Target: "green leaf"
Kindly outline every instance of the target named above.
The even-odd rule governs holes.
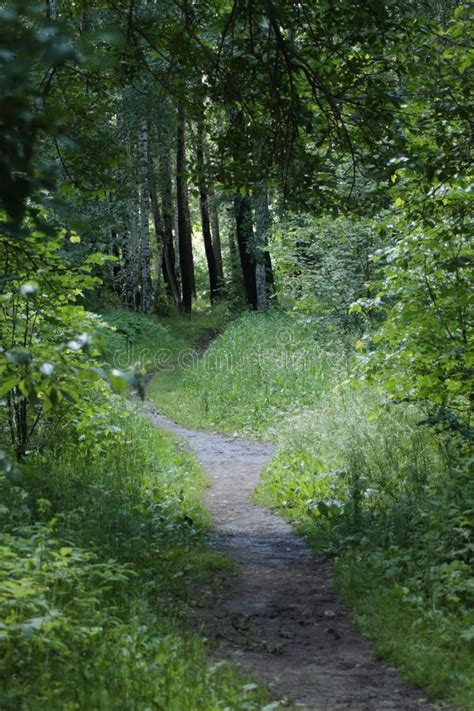
[[[11,376],[0,384],[0,398],[7,394],[8,393],[14,388],[18,381],[18,376]]]

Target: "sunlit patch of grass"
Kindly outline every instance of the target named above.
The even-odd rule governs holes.
[[[185,425],[213,428],[229,433],[236,431],[247,436],[272,438],[276,436],[281,422],[286,419],[287,414],[314,401],[318,394],[329,387],[345,362],[344,354],[336,356],[329,346],[323,347],[317,343],[311,321],[300,321],[280,312],[266,314],[247,313],[231,324],[202,357],[192,357],[177,370],[172,369],[157,376],[150,386],[150,397],[168,414]]]

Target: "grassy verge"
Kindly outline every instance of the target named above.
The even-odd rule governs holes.
[[[279,313],[263,315],[249,314],[232,323],[201,359],[180,372],[178,380],[169,375],[166,388],[153,385],[153,398],[171,415],[185,424],[275,440],[281,448],[264,475],[256,499],[281,513],[309,538],[315,549],[333,557],[338,589],[354,610],[355,619],[363,633],[375,640],[375,650],[396,665],[408,679],[424,686],[438,698],[454,702],[467,710],[474,705],[474,593],[472,570],[474,545],[472,539],[474,489],[462,444],[418,424],[424,415],[410,404],[392,405],[380,390],[364,383],[349,383],[347,348],[318,334],[313,321]]]
[[[208,334],[212,335],[223,327],[229,317],[225,301],[212,309],[204,308],[187,317],[177,313],[159,319],[155,317],[133,312],[124,308],[110,309],[102,314],[102,350],[106,361],[115,367],[124,368],[133,365],[139,365],[148,372],[166,371],[172,367],[174,371],[178,371],[181,362],[186,365],[186,358]]]
[[[210,349],[201,356],[191,354],[166,372],[159,373],[150,385],[150,396],[164,411],[185,425],[218,429],[226,433],[238,432],[250,437],[278,438],[281,423],[285,421],[288,412],[312,403],[321,391],[328,388],[343,366],[344,354],[338,354],[336,363],[329,345],[324,348],[317,348],[311,321],[296,326],[294,320],[282,313],[260,315],[249,313],[228,325],[224,334],[214,340]]]
[[[474,620],[472,614],[461,620],[458,611],[447,611],[436,606],[426,610],[426,598],[421,611],[418,602],[410,602],[405,598],[404,585],[387,585],[386,570],[370,557],[354,551],[343,555],[335,565],[336,585],[344,600],[353,610],[355,623],[366,637],[375,641],[374,649],[376,656],[390,661],[400,672],[403,678],[415,684],[422,684],[434,698],[448,700],[463,709],[472,709],[474,704],[474,663],[472,647],[466,634]]]
[[[193,457],[176,445],[172,437],[155,429],[148,421],[124,405],[123,400],[114,398],[90,411],[76,425],[80,438],[64,436],[60,445],[52,445],[24,465],[22,482],[15,485],[1,478],[0,540],[0,708],[56,711],[74,709],[143,711],[149,709],[212,711],[220,709],[262,709],[269,701],[268,694],[228,664],[212,662],[212,649],[192,627],[191,604],[208,601],[233,572],[233,565],[207,547],[208,517],[200,501],[207,482]]]

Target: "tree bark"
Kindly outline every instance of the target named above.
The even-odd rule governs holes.
[[[185,141],[185,114],[182,104],[178,109],[176,167],[176,189],[179,244],[179,256],[182,285],[182,303],[185,313],[191,313],[194,288],[194,271],[192,247],[190,224],[188,214],[189,209],[187,195]]]
[[[140,281],[139,277],[140,273],[140,251],[139,228],[139,194],[135,166],[132,137],[130,134],[128,142],[128,173],[129,179],[125,182],[125,177],[123,178],[126,185],[127,195],[125,199],[128,209],[128,215],[127,226],[129,230],[129,249],[130,271],[130,278],[132,298],[129,305],[136,311],[140,311],[141,298]]]
[[[247,300],[248,304],[255,310],[257,309],[257,296],[255,266],[255,259],[253,253],[253,245],[254,237],[253,232],[251,202],[249,198],[238,195],[234,197],[234,207],[236,226],[236,232],[240,258]]]
[[[167,254],[164,254],[163,265],[164,278],[169,290],[175,301],[176,305],[181,306],[181,297],[179,273],[176,253],[174,241],[174,233],[177,234],[174,223],[175,217],[173,206],[173,192],[168,149],[162,149],[159,156],[161,197],[164,235],[166,242],[166,246]],[[174,288],[171,286],[174,281]]]
[[[133,278],[130,259],[130,230],[125,226],[122,233],[122,250],[123,272],[124,277],[122,284],[122,299],[127,306],[131,307],[133,304]]]
[[[212,239],[216,262],[219,281],[222,293],[225,283],[225,278],[223,268],[222,251],[220,231],[219,214],[215,196],[211,188],[209,191],[209,205],[211,224]]]
[[[160,210],[157,193],[155,176],[151,159],[149,161],[149,172],[150,192],[153,216],[157,241],[158,253],[163,256],[159,261],[162,269],[165,281],[176,305],[180,306],[180,295],[175,272],[175,258],[173,245],[172,224],[172,216],[168,208],[168,199],[163,201],[163,211],[160,215]],[[171,192],[167,198],[171,199]]]
[[[220,295],[220,286],[216,258],[212,239],[209,210],[209,199],[205,172],[204,151],[204,126],[200,123],[198,127],[197,145],[196,151],[198,178],[198,183],[200,199],[200,207],[202,231],[208,270],[210,290],[210,301],[212,305]]]
[[[271,217],[268,202],[268,194],[266,188],[261,188],[258,192],[255,201],[256,230],[254,254],[256,263],[257,310],[262,311],[268,309],[268,298],[273,292],[274,281],[270,255],[268,249],[268,236],[271,225]]]
[[[140,218],[142,269],[141,268],[142,288],[142,311],[150,314],[153,310],[153,290],[150,265],[151,261],[149,233],[149,187],[148,164],[148,130],[146,118],[141,120],[138,131],[138,136],[140,167]]]
[[[213,191],[209,189],[209,211],[211,215],[211,222],[212,244],[214,248],[214,252],[216,256],[217,272],[221,286],[221,292],[223,289],[225,284],[224,267],[222,261],[222,253],[221,230],[219,222],[219,211],[217,208],[216,198]]]
[[[58,19],[58,12],[57,7],[56,0],[46,0],[46,11],[47,15],[50,19],[54,20]]]
[[[131,247],[130,254],[130,261],[132,281],[133,295],[132,303],[131,304],[136,311],[140,311],[141,293],[139,286],[140,260],[139,226],[139,216],[137,207],[134,201],[133,202],[130,211],[130,243]]]
[[[111,229],[110,254],[117,259],[112,264],[112,291],[120,295],[121,287],[121,275],[123,267],[123,263],[120,259],[120,248],[118,235],[115,229]]]
[[[213,248],[214,250],[221,295],[223,293],[225,285],[225,280],[223,268],[222,253],[219,218],[219,213],[216,199],[213,188],[212,183],[208,183],[208,207],[210,215],[211,229]],[[207,155],[206,136],[204,132],[203,138],[204,158],[204,163],[207,164]]]

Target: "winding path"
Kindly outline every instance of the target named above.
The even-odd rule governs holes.
[[[212,479],[206,503],[215,521],[213,544],[218,550],[238,561],[241,567],[240,574],[234,585],[211,610],[202,610],[206,634],[218,641],[220,653],[248,669],[261,681],[275,684],[274,698],[288,697],[295,704],[308,711],[432,711],[435,707],[429,703],[423,691],[407,686],[386,664],[373,660],[370,647],[353,629],[349,615],[333,592],[328,564],[313,555],[305,541],[293,533],[291,526],[280,518],[253,503],[249,497],[257,485],[261,468],[268,462],[275,450],[272,446],[199,431],[187,430],[164,418],[151,404],[148,413],[153,423],[184,438]]]

